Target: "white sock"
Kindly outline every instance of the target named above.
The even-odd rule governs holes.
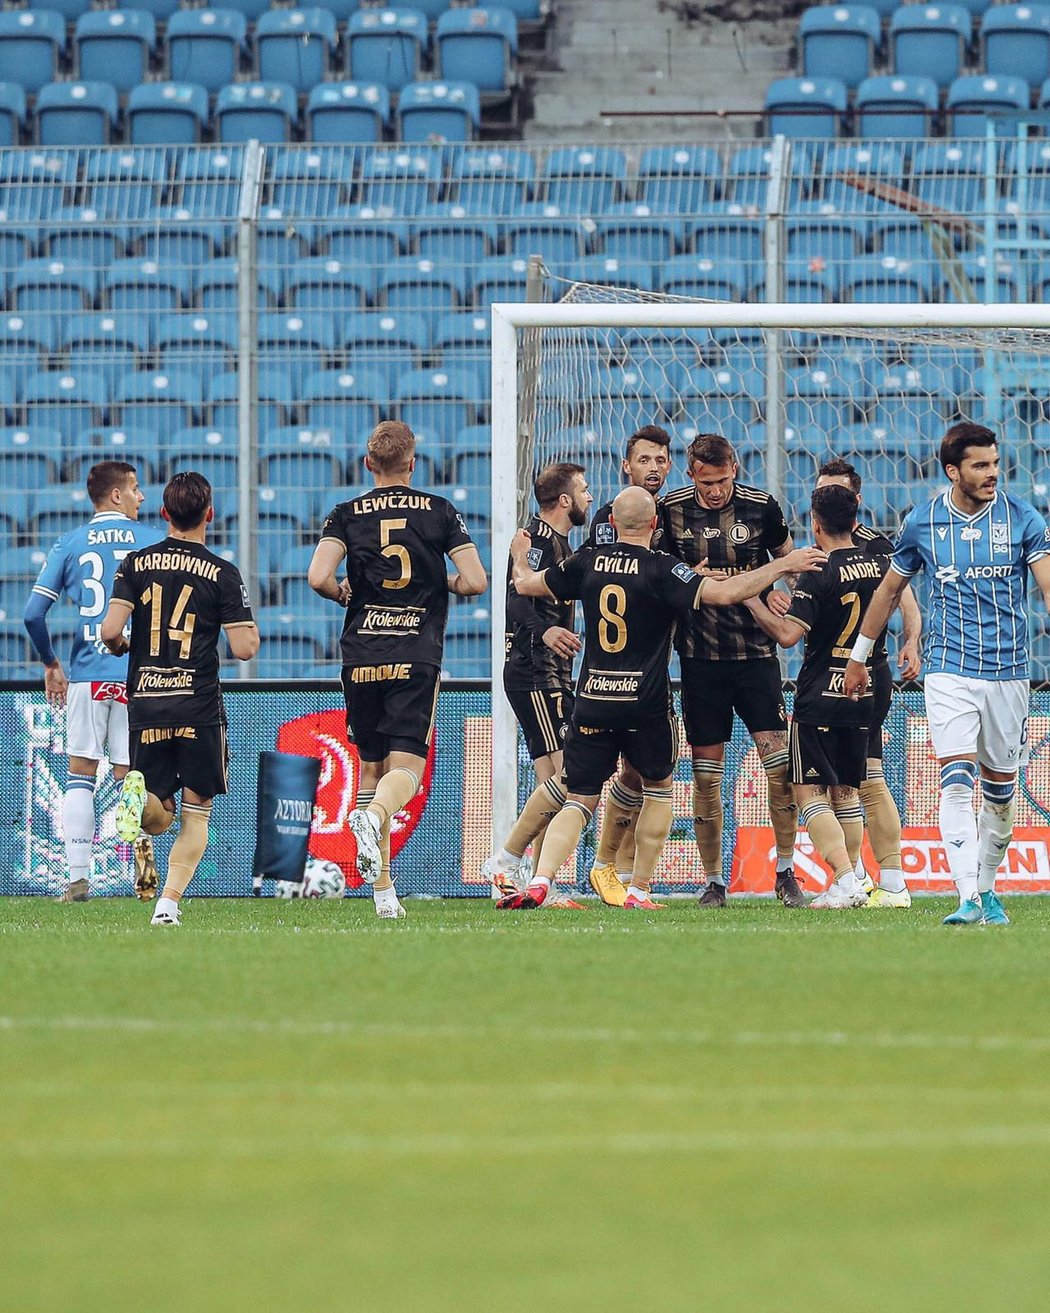
[[[629,886],[633,877],[633,873],[630,871],[617,871],[617,876],[622,885]]]
[[[864,863],[863,857],[859,857],[855,866],[854,873],[858,884],[863,884],[867,873],[866,867]]]
[[[516,871],[520,867],[522,860],[522,856],[510,853],[506,848],[501,848],[497,856],[497,860],[503,868],[508,871]]]
[[[163,897],[158,900],[155,908],[154,915],[166,915],[177,918],[179,906],[177,900],[167,897]]]
[[[645,901],[650,898],[649,891],[642,890],[630,883],[627,889],[627,897],[635,899],[639,901]]]
[[[793,857],[782,857],[778,855],[776,863],[776,874],[781,874],[789,872],[793,870]],[[724,880],[720,879],[712,883],[724,883]]]
[[[994,891],[998,869],[1004,859],[1012,837],[1016,810],[1015,787],[1013,781],[1002,783],[982,779],[982,799],[978,819],[978,892]]]
[[[389,888],[381,890],[374,890],[374,899],[376,906],[394,906],[399,902],[395,888],[392,884]]]
[[[906,884],[902,870],[886,868],[880,872],[879,883],[880,888],[890,893],[902,893],[906,891]]]
[[[551,887],[552,881],[550,877],[539,875],[533,875],[529,885],[534,886],[542,886],[548,889]]]
[[[976,898],[978,871],[978,829],[973,807],[973,788],[976,778],[976,764],[968,761],[955,761],[941,768],[941,791],[939,803],[939,824],[952,877],[959,893],[960,903]]]
[[[834,883],[842,892],[848,895],[854,895],[860,890],[861,884],[854,871],[848,871],[837,877]]]
[[[70,881],[89,879],[91,871],[92,850],[95,828],[94,798],[95,780],[93,776],[70,773],[67,778],[62,808],[65,851]]]

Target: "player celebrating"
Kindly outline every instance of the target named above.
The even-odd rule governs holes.
[[[346,607],[341,644],[348,729],[360,755],[360,776],[356,807],[347,822],[357,842],[359,874],[373,887],[376,913],[386,920],[405,915],[390,876],[389,822],[418,792],[429,748],[436,705],[449,593],[474,597],[487,589],[487,576],[461,517],[445,498],[409,488],[415,464],[415,438],[408,425],[386,419],[378,424],[368,440],[366,462],[376,489],[337,506],[328,515],[308,570],[308,582],[317,593]],[[345,557],[348,566],[345,580],[339,582],[335,572]],[[454,560],[457,573],[447,574],[445,556]]]
[[[951,872],[961,905],[944,920],[946,925],[1007,924],[1009,919],[995,890],[996,873],[1012,838],[1017,770],[1026,766],[1029,689],[1028,625],[1025,601],[1027,573],[1030,569],[1050,609],[1050,531],[1035,508],[999,489],[999,450],[993,431],[965,420],[949,428],[940,446],[940,461],[952,487],[912,511],[902,530],[886,577],[865,613],[844,679],[848,695],[862,696],[869,680],[865,663],[908,580],[922,570],[926,573],[930,604],[927,638],[925,693],[930,736],[940,767],[939,823]],[[979,820],[973,814],[973,789],[980,774],[982,799]]]
[[[531,841],[535,855],[539,853],[546,824],[565,800],[561,780],[563,738],[572,708],[572,659],[582,644],[573,630],[573,604],[521,596],[514,587],[508,562],[506,653],[504,688],[522,730],[535,772],[537,786],[501,850],[488,858],[481,870],[490,883],[494,899],[514,890],[525,850]],[[560,462],[547,465],[536,478],[533,491],[540,511],[525,525],[531,541],[529,563],[537,572],[558,565],[570,555],[569,530],[584,525],[591,499],[582,465]]]
[[[889,559],[854,543],[858,498],[849,488],[826,486],[815,490],[812,499],[813,532],[818,545],[829,553],[827,564],[819,576],[798,580],[787,615],[778,618],[757,598],[746,603],[764,630],[787,648],[805,636],[804,658],[798,679],[791,731],[792,780],[800,812],[814,845],[834,873],[834,881],[824,893],[810,903],[810,907],[837,909],[862,906],[869,898],[856,874],[864,831],[858,789],[865,777],[870,731],[875,712],[873,694],[851,701],[844,693],[844,672],[860,617],[884,576]]]
[[[731,580],[704,578],[689,566],[649,547],[658,519],[654,500],[644,489],[627,488],[614,500],[612,520],[619,540],[611,547],[586,547],[555,568],[539,574],[528,567],[529,536],[519,531],[512,544],[514,584],[525,595],[582,600],[586,638],[574,709],[565,749],[566,803],[549,827],[532,883],[524,894],[512,893],[498,903],[501,908],[522,909],[542,906],[559,866],[571,855],[621,752],[642,778],[644,799],[637,824],[634,870],[624,907],[648,910],[657,907],[649,898],[650,882],[673,819],[671,800],[672,773],[677,757],[677,724],[673,714],[668,668],[671,634],[679,615],[694,611],[702,603],[731,606],[764,589],[789,572],[818,568],[825,556],[808,548]]]
[[[877,641],[872,657],[873,698],[865,776],[858,790],[872,847],[880,869],[879,885],[874,887],[860,859],[855,873],[870,896],[864,906],[870,909],[910,908],[911,899],[904,879],[901,856],[901,822],[897,806],[887,785],[883,769],[883,726],[891,706],[893,680],[886,651],[886,630]],[[916,679],[920,670],[921,615],[911,587],[904,587],[900,601],[904,640],[897,658],[902,679]],[[862,480],[850,462],[834,458],[820,467],[816,489],[837,485],[848,489],[861,501]],[[888,562],[893,550],[891,541],[876,530],[858,523],[852,532],[853,545],[865,549],[870,557]],[[790,610],[791,595],[777,590],[766,599],[771,611],[782,616]]]
[[[754,741],[767,777],[769,811],[777,845],[775,892],[787,908],[806,905],[792,868],[798,817],[788,772],[787,723],[780,669],[772,641],[745,607],[715,610],[706,607],[683,621],[675,641],[681,658],[683,720],[692,755],[694,786],[694,829],[707,883],[700,905],[722,908],[726,900],[726,880],[722,868],[723,809],[721,791],[726,743],[731,739],[734,710],[740,715]],[[737,482],[738,467],[732,446],[720,435],[699,434],[688,448],[687,467],[693,484],[666,494],[662,516],[662,547],[686,563],[718,578],[753,570],[792,551],[791,537],[781,507],[771,495]]]
[[[643,800],[641,779],[628,762],[624,762],[609,790],[594,862],[589,877],[592,889],[608,905],[623,906],[633,867],[634,847],[634,829]],[[654,498],[659,512],[662,503],[661,493],[671,468],[670,437],[664,428],[647,424],[628,437],[622,467],[630,486],[645,488]],[[589,546],[609,545],[617,540],[611,518],[612,502],[608,502],[593,516],[587,542]],[[652,548],[659,548],[659,526],[653,536]]]
[[[226,719],[220,688],[218,642],[223,631],[235,658],[249,661],[259,649],[259,636],[239,569],[206,549],[205,536],[213,514],[211,486],[201,473],[187,472],[175,474],[164,488],[162,514],[171,526],[165,541],[132,553],[121,563],[101,633],[102,640],[115,654],[131,651],[128,685],[132,768],[124,779],[116,820],[118,836],[134,843],[142,830],[154,836],[169,829],[175,817],[175,794],[182,793],[180,831],[171,849],[165,883],[150,924],[158,926],[180,925],[180,899],[193,878],[208,843],[208,822],[214,796],[227,792],[227,756]],[[122,634],[130,613],[131,643]]]
[[[88,523],[60,537],[50,550],[26,605],[24,622],[44,667],[45,696],[54,709],[66,706],[66,743],[69,760],[62,812],[68,881],[60,902],[79,902],[89,898],[93,839],[96,827],[94,801],[99,761],[108,755],[114,779],[122,779],[128,770],[127,658],[112,655],[99,639],[99,627],[107,607],[117,566],[129,552],[163,538],[158,529],[137,522],[143,499],[133,464],[106,460],[89,469],[86,488],[95,512]],[[47,612],[64,592],[78,609],[81,621],[72,645],[69,678],[53,648],[46,623]],[[134,848],[134,892],[146,902],[156,893],[157,879],[150,837],[143,835]]]

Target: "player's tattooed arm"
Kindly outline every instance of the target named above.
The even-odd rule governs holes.
[[[705,586],[702,599],[705,604],[732,605],[744,602],[748,598],[755,597],[786,576],[819,571],[828,559],[825,553],[816,548],[799,548],[780,554],[778,558],[756,569],[744,572],[725,580],[708,580]]]

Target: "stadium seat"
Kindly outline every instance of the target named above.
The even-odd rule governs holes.
[[[421,356],[430,348],[430,338],[427,317],[406,311],[374,310],[354,312],[341,321],[337,334],[337,344],[352,352],[387,357],[392,355]]]
[[[818,303],[839,300],[839,280],[842,272],[838,263],[818,255],[785,258],[783,272],[783,300],[794,303]],[[764,278],[750,292],[751,299],[760,300],[764,297],[765,285]]]
[[[863,252],[867,228],[865,220],[826,213],[818,203],[795,207],[785,221],[788,257],[795,259],[819,259],[834,265],[845,263]]]
[[[219,91],[216,103],[215,120],[218,140],[222,142],[245,142],[252,139],[265,143],[281,143],[289,141],[297,115],[297,102],[295,88],[285,83],[251,82],[224,87]]]
[[[349,206],[340,208],[327,218],[317,234],[317,255],[328,255],[348,264],[382,265],[401,255],[409,240],[409,229],[407,223],[398,223],[385,219],[378,222],[375,211],[366,206]]]
[[[163,370],[190,369],[224,372],[237,350],[238,342],[236,317],[230,314],[193,312],[167,316],[160,321],[156,339],[157,363]]]
[[[257,370],[257,423],[260,432],[287,424],[293,396],[290,378],[280,369],[264,364]],[[211,427],[225,431],[236,432],[239,425],[241,377],[237,370],[211,376],[207,378],[206,408]]]
[[[300,490],[311,501],[311,516],[320,518],[332,487],[341,484],[346,474],[343,456],[344,445],[340,442],[336,448],[334,430],[286,426],[269,432],[259,448],[261,482],[267,485]],[[285,435],[283,439],[274,435]]]
[[[1018,77],[974,75],[956,78],[948,88],[946,121],[951,132],[956,135],[969,136],[980,135],[983,131],[983,116],[998,110],[1020,110],[1029,108],[1030,94],[1028,84]]]
[[[347,28],[347,70],[351,79],[358,82],[378,83],[393,91],[399,91],[417,78],[422,69],[424,52],[428,43],[427,17],[416,9],[392,9],[362,10],[351,15]]]
[[[58,73],[61,54],[66,38],[64,17],[51,10],[39,9],[0,12],[0,81],[19,84],[29,96],[38,93],[42,87],[54,80]]]
[[[661,290],[668,294],[708,299],[742,301],[750,282],[746,267],[740,260],[716,259],[706,256],[681,256],[666,262],[659,271]]]
[[[605,212],[611,204],[622,199],[627,180],[627,162],[621,150],[605,147],[559,147],[549,153],[541,172],[545,203],[557,206],[567,214],[593,214]]]
[[[94,299],[97,282],[95,271],[89,267],[43,258],[38,258],[23,262],[13,273],[10,282],[9,309],[25,314],[58,314],[75,312],[89,307]]]
[[[497,248],[504,233],[502,226],[492,221],[469,217],[463,207],[454,202],[446,202],[427,207],[426,211],[413,222],[414,244],[418,254],[439,263],[450,262],[471,266],[490,257]]]
[[[233,259],[219,259],[203,267],[197,278],[196,304],[203,310],[237,312],[239,303],[239,288],[240,282],[237,261]],[[280,274],[272,269],[258,268],[257,305],[260,310],[277,302],[277,294],[280,284]]]
[[[731,205],[740,207],[741,211],[751,214],[766,208],[771,151],[768,145],[756,145],[741,148],[733,153],[729,160],[725,183],[725,200]],[[799,143],[793,147],[793,177],[788,186],[788,204],[793,205],[802,199],[803,186],[802,179],[814,175],[814,162],[806,145]]]
[[[535,164],[532,154],[522,149],[496,149],[468,146],[452,152],[449,169],[451,189],[449,197],[473,213],[501,215],[512,213],[531,199],[535,173]]]
[[[573,278],[585,283],[602,286],[636,288],[648,291],[653,285],[653,270],[651,265],[642,261],[625,261],[614,256],[600,255],[584,256],[576,263],[572,271]]]
[[[128,232],[129,247],[133,255],[165,263],[192,267],[206,264],[215,257],[225,241],[227,233],[223,225],[195,222],[181,206],[158,210],[156,220],[150,225],[130,228]]]
[[[437,189],[442,173],[441,155],[417,143],[413,149],[374,150],[365,156],[361,171],[360,203],[377,211],[379,218],[405,219],[422,213],[438,199]]]
[[[228,8],[210,9],[180,10],[173,14],[168,24],[166,41],[170,76],[173,80],[202,86],[212,95],[235,81],[247,50],[247,25],[244,15]]]
[[[60,430],[65,442],[71,444],[75,442],[79,434],[104,422],[108,405],[106,384],[103,379],[90,371],[49,371],[34,375],[27,381],[24,394],[24,413],[26,427],[40,426]]]
[[[986,74],[1018,77],[1031,85],[1041,85],[1050,75],[1050,8],[1040,4],[1008,4],[989,8],[982,18],[981,38]]]
[[[472,82],[483,93],[506,92],[514,83],[514,62],[517,51],[517,21],[512,12],[500,7],[465,9],[448,9],[438,18],[435,40],[436,61],[442,77],[447,80]]]
[[[139,482],[143,485],[155,481],[157,469],[157,439],[154,429],[132,429],[120,426],[92,428],[82,435],[90,445],[90,449],[78,452],[68,460],[65,471],[66,480],[78,484],[84,482],[91,467],[100,461],[109,460],[127,461],[135,466]],[[159,505],[152,508],[154,515],[159,509]]]
[[[39,354],[50,352],[54,349],[57,337],[56,320],[50,316],[27,316],[14,312],[0,313],[0,348],[3,352],[5,368],[11,370],[15,362],[33,362]],[[35,364],[30,372],[38,372],[39,366]]]
[[[193,426],[203,403],[203,394],[199,376],[188,370],[146,370],[126,375],[117,384],[115,398],[121,412],[122,422],[130,425],[149,426],[164,443],[171,434],[181,429]]]
[[[685,226],[682,219],[669,217],[656,217],[647,203],[622,202],[609,207],[605,217],[595,219],[591,247],[592,253],[630,262],[645,262],[654,264],[670,258],[682,247],[685,239]]]
[[[799,28],[800,65],[806,78],[839,78],[850,88],[856,88],[874,65],[876,51],[881,43],[881,22],[878,12],[866,5],[842,5],[817,6],[803,11]]]
[[[962,257],[961,271],[975,294],[977,303],[994,302],[1017,303],[1019,296],[1020,279],[1018,267],[1004,254],[1000,254],[995,261],[996,277],[992,289],[987,257],[981,254]],[[954,289],[946,286],[942,289],[941,299],[948,301],[957,301],[961,298]]]
[[[58,481],[62,452],[62,433],[55,428],[15,426],[0,428],[0,480],[7,489],[25,488],[30,491],[49,487]]]
[[[176,171],[179,187],[177,195],[179,206],[187,211],[189,215],[216,221],[235,218],[238,210],[242,161],[242,150],[237,147],[208,146],[182,151],[178,158]]]
[[[505,256],[486,261],[476,267],[470,297],[476,307],[485,309],[494,302],[526,300],[528,287],[528,259],[523,256]]]
[[[647,206],[653,215],[674,214],[689,214],[715,199],[715,189],[724,172],[722,157],[713,147],[690,145],[650,147],[643,151],[639,162],[637,197],[638,202]]]
[[[154,144],[186,145],[199,142],[208,120],[208,99],[206,89],[201,85],[183,82],[146,83],[133,88],[128,99],[127,117],[130,142],[135,145]]]
[[[151,349],[155,321],[147,317],[134,314],[115,314],[109,311],[89,311],[66,316],[61,320],[57,346],[65,353],[78,346],[95,346],[101,352],[118,354],[122,352],[144,354]]]
[[[928,77],[942,88],[947,87],[963,70],[972,26],[972,16],[962,4],[904,4],[894,12],[890,20],[889,45],[894,71],[897,75]]]
[[[147,11],[131,8],[116,10],[86,12],[76,22],[74,36],[79,78],[87,82],[109,83],[121,94],[126,94],[145,79],[156,44],[156,30],[153,16]]]
[[[219,428],[215,426],[201,426],[176,430],[171,433],[165,448],[164,475],[169,478],[178,471],[193,469],[203,474],[216,489],[231,489],[236,487],[239,456],[239,436],[236,428]]]
[[[318,142],[380,142],[390,123],[390,92],[382,83],[325,82],[310,91],[306,109],[306,116],[311,140]]]
[[[332,314],[320,311],[278,310],[260,313],[257,322],[257,335],[260,349],[267,351],[291,351],[312,352],[319,355],[332,351],[335,345],[334,322]]]
[[[388,403],[390,399],[385,390],[385,382],[380,372],[366,369],[323,370],[309,376],[304,382],[300,408],[305,427],[313,429],[330,429],[338,432],[351,450],[369,434],[379,419],[379,407]]]
[[[412,83],[404,87],[399,95],[397,117],[398,137],[407,142],[468,142],[476,137],[480,128],[481,110],[478,88],[470,82],[435,81]]]
[[[190,290],[189,271],[174,264],[164,266],[151,259],[134,258],[115,261],[110,265],[103,278],[103,294],[107,307],[115,313],[157,314],[179,310],[189,300]]]
[[[412,428],[439,435],[444,445],[451,445],[456,433],[474,422],[483,403],[476,382],[469,371],[461,369],[410,370],[400,379],[395,398],[401,418]]]
[[[884,138],[888,140],[931,136],[938,105],[937,85],[931,77],[895,75],[872,76],[862,81],[856,92],[856,129],[859,136],[866,138]]]
[[[290,273],[283,292],[288,307],[300,310],[315,310],[331,313],[348,310],[356,305],[364,306],[370,297],[376,284],[376,271],[363,265],[349,265],[330,257],[316,257],[303,260]]]
[[[580,218],[564,214],[557,206],[544,203],[531,202],[520,205],[504,227],[507,254],[523,257],[535,254],[542,256],[548,267],[554,269],[573,264],[583,256],[586,240],[586,230]]]
[[[289,84],[299,93],[308,92],[327,77],[337,44],[336,19],[327,9],[310,7],[285,10],[271,10],[261,15],[255,26],[254,39],[258,77],[263,82]]]
[[[433,346],[435,350],[445,351],[450,350],[476,352],[481,359],[488,360],[491,341],[490,317],[483,313],[468,310],[440,316],[434,330]]]
[[[685,221],[685,240],[687,248],[695,252],[697,257],[716,260],[729,259],[742,261],[750,265],[756,265],[763,259],[763,223],[758,219],[727,211],[725,207],[716,204],[705,208],[694,217]]]
[[[408,256],[399,258],[379,271],[376,293],[377,301],[391,310],[411,310],[424,308],[433,311],[457,309],[466,300],[466,276],[463,267],[450,260],[443,262],[424,256]]]
[[[912,152],[912,189],[925,200],[941,208],[968,213],[983,208],[985,147],[982,141],[934,141],[915,143]]]
[[[855,302],[925,302],[933,299],[931,266],[922,262],[902,259],[892,255],[872,255],[857,258],[845,272],[843,291],[846,297]]]
[[[118,102],[116,90],[110,84],[98,82],[76,82],[72,83],[50,83],[40,89],[36,101],[35,114],[37,139],[42,146],[67,146],[72,145],[99,146],[108,144],[118,116]]]
[[[771,83],[766,93],[765,106],[769,134],[805,138],[832,138],[839,134],[840,127],[847,108],[847,88],[839,78],[781,78]]]
[[[20,144],[26,121],[26,96],[24,88],[19,84],[11,82],[0,83],[0,147],[14,146]]]

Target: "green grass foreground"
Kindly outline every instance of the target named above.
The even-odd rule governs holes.
[[[61,907],[42,900],[0,900],[0,1159],[2,1304],[18,1313],[266,1310],[545,1313],[555,1310],[1045,1311],[1050,1287],[1050,900],[1012,898],[1008,930],[941,928],[948,900],[920,900],[910,913],[790,913],[769,902],[704,912],[686,903],[647,916],[603,908],[500,915],[484,902],[411,903],[407,922],[378,922],[368,902],[190,901],[179,931],[149,930],[149,910],[124,899]]]

